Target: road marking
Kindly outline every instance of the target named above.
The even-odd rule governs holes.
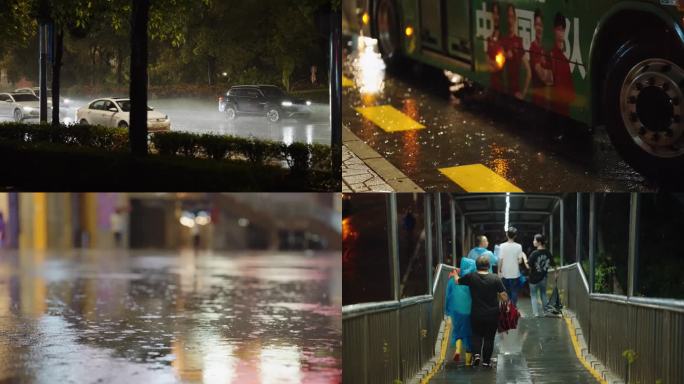
[[[473,164],[471,165],[459,166],[439,169],[439,171],[467,192],[524,192],[522,190],[484,165],[480,164]]]
[[[355,108],[356,110],[366,118],[388,133],[421,129],[425,129],[425,126],[415,121],[405,114],[391,106],[387,105],[381,106]]]
[[[581,363],[592,375],[600,384],[607,384],[607,381],[603,379],[602,375],[593,368],[582,356],[577,338],[572,328],[571,321],[569,317],[564,315],[564,319],[566,323],[573,347],[578,359]]]
[[[342,78],[342,87],[352,87],[354,86],[354,82],[349,78],[343,75]]]

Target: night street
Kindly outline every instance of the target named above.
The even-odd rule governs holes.
[[[461,99],[449,93],[450,83],[441,71],[425,66],[418,74],[409,67],[397,72],[369,75],[374,81],[383,82],[383,90],[375,95],[361,95],[354,79],[359,76],[352,63],[354,56],[350,53],[344,65],[350,81],[343,91],[343,126],[351,130],[355,135],[426,191],[465,191],[468,186],[459,184],[459,180],[450,180],[440,169],[481,163],[491,172],[522,190],[543,192],[588,190],[597,191],[650,191],[658,188],[658,184],[647,180],[633,169],[617,154],[604,130],[598,128],[591,134],[586,126],[565,120],[532,106],[526,106],[509,99],[492,100],[494,96],[468,95]],[[401,114],[386,121],[404,120],[410,125],[412,121],[418,123],[415,127],[404,131],[386,131],[360,113],[359,108],[390,105]]]
[[[272,0],[255,3],[236,1],[175,1],[5,0],[0,7],[0,97],[0,162],[17,164],[0,171],[0,188],[16,190],[176,191],[180,190],[232,192],[259,191],[340,191],[339,163],[341,140],[341,76],[339,7],[327,0],[301,0],[294,3]]]
[[[341,383],[341,332],[342,278],[340,256],[341,226],[339,197],[335,194],[87,193],[0,193],[0,383]]]
[[[329,144],[331,133],[329,116],[330,112],[329,105],[316,103],[312,107],[312,115],[306,118],[287,119],[275,124],[260,116],[245,116],[233,121],[228,121],[224,113],[218,112],[218,104],[215,100],[198,98],[166,98],[150,100],[150,106],[163,113],[168,115],[171,121],[171,132],[189,132],[199,134],[227,135],[260,139],[287,143],[300,142],[310,144]],[[70,108],[68,109],[67,122],[73,122],[75,110],[87,104],[90,100],[85,98],[70,98]],[[5,121],[9,122],[13,119],[0,117],[0,122]]]
[[[0,260],[0,382],[84,382],[109,382],[113,383],[224,382],[256,383],[277,381],[281,383],[337,382],[341,371],[340,341],[341,333],[339,253],[308,254],[263,252],[225,253],[99,251],[47,252],[16,252],[2,251]]]

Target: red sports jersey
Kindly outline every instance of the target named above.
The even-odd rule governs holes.
[[[524,53],[522,38],[518,36],[507,36],[502,42],[506,57],[506,65],[505,63],[507,79],[507,92],[513,95],[520,92],[520,70]]]
[[[495,61],[498,53],[502,51],[502,47],[498,32],[494,32],[491,36],[487,38],[487,55],[491,61]],[[492,71],[490,81],[490,87],[495,90],[499,91],[503,91],[502,76],[502,71],[497,68],[492,68]]]
[[[554,82],[552,90],[552,109],[557,113],[569,116],[569,107],[575,99],[575,93],[570,64],[563,51],[557,47],[554,47],[551,52],[553,79]]]
[[[530,56],[530,66],[532,73],[531,88],[532,102],[540,106],[545,107],[547,102],[546,91],[546,85],[544,82],[539,76],[536,70],[538,63],[544,70],[549,68],[547,55],[542,46],[535,41],[533,41],[530,46],[529,52]]]

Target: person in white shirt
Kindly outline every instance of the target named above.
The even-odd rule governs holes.
[[[499,245],[499,258],[498,273],[502,280],[507,293],[514,305],[517,305],[518,291],[520,287],[520,277],[521,275],[519,265],[523,261],[527,267],[527,259],[521,245],[515,241],[517,234],[517,228],[510,226],[506,233],[508,241]]]

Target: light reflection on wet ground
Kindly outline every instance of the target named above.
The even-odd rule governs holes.
[[[481,163],[526,191],[552,192],[574,190],[611,191],[651,191],[658,187],[656,183],[646,180],[622,160],[612,146],[604,130],[599,128],[591,135],[584,126],[560,119],[539,109],[501,100],[493,101],[489,98],[471,97],[463,99],[450,98],[449,84],[441,71],[423,67],[417,72],[409,65],[400,70],[388,72],[385,78],[383,91],[374,95],[361,95],[356,87],[343,89],[343,124],[408,176],[422,188],[428,191],[460,191],[460,188],[440,173],[439,168]],[[391,105],[428,128],[417,131],[386,133],[354,111],[358,106]],[[354,79],[354,53],[348,55],[344,63],[346,74]]]
[[[203,99],[178,98],[174,99],[151,99],[148,104],[156,110],[169,116],[171,120],[171,130],[204,134],[229,135],[243,137],[251,137],[290,144],[294,142],[329,144],[331,139],[330,110],[327,104],[315,103],[311,106],[312,112],[310,117],[297,119],[287,118],[276,124],[269,123],[265,117],[257,116],[241,116],[234,121],[228,121],[223,113],[218,111],[218,101]],[[69,117],[73,118],[77,108],[87,104],[91,100],[81,99],[73,99]],[[0,118],[0,122],[14,121],[10,118]],[[37,119],[26,120],[37,123]]]
[[[167,113],[172,121],[172,130],[199,133],[207,133],[247,137],[251,136],[256,138],[288,143],[296,142],[330,144],[331,133],[329,104],[314,103],[311,107],[312,113],[310,117],[297,119],[287,118],[276,124],[269,123],[265,117],[259,116],[240,116],[234,121],[228,121],[223,113],[218,111],[218,103],[211,100],[185,99],[159,99],[150,101],[156,108]]]
[[[337,383],[341,381],[341,263],[339,254],[256,254],[250,253],[223,255],[109,252],[89,253],[8,253],[4,250],[0,255],[0,381],[76,383],[80,382],[149,383],[185,382],[286,383]]]

